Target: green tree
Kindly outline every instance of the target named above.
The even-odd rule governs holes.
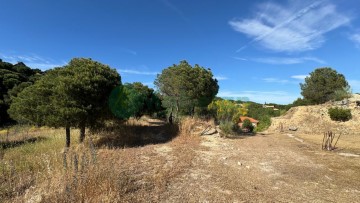
[[[343,90],[349,86],[348,83],[343,75],[338,73],[334,70],[330,68],[319,68],[312,72],[309,76],[305,78],[305,83],[300,84],[301,90],[301,94],[303,95],[304,99],[309,101],[314,104],[319,104],[324,103],[334,98],[334,96],[338,96],[339,94],[334,95],[335,92]]]
[[[10,116],[17,121],[29,122],[39,125],[45,125],[55,127],[65,127],[66,131],[66,146],[69,147],[70,143],[70,127],[75,127],[80,128],[80,143],[85,139],[85,127],[93,129],[100,125],[109,112],[107,101],[111,90],[121,83],[119,74],[108,66],[92,60],[83,58],[74,58],[66,66],[49,71],[33,85],[26,88],[15,97],[9,111]]]
[[[213,78],[213,75],[210,69],[206,69],[196,64],[193,68],[187,61],[181,61],[179,65],[174,65],[163,70],[162,73],[157,76],[155,83],[163,99],[163,104],[168,110],[172,112],[174,110],[177,116],[180,113],[188,115],[193,115],[196,107],[205,108],[211,103],[218,91],[219,87],[217,83],[217,80]]]
[[[110,109],[116,117],[124,120],[130,118],[130,117],[139,118],[143,115],[151,115],[158,112],[163,110],[160,99],[154,91],[154,90],[146,86],[139,82],[132,83],[126,83],[122,86],[120,86],[113,90],[110,96],[109,101]]]
[[[32,69],[26,66],[24,63],[20,62],[14,65],[10,63],[4,62],[0,58],[0,126],[13,123],[14,121],[8,115],[7,111],[12,101],[12,97],[14,97],[26,87],[30,85],[40,77],[42,73],[39,69]]]

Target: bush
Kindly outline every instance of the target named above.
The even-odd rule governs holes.
[[[248,132],[253,132],[254,128],[254,127],[250,120],[249,119],[245,119],[242,125],[243,130],[244,129],[248,129],[250,131]]]
[[[240,128],[237,124],[235,124],[232,122],[226,121],[228,122],[221,122],[219,126],[223,133],[227,135],[238,134],[240,134],[242,132]]]
[[[271,124],[271,117],[269,116],[264,116],[260,118],[260,121],[256,128],[256,132],[261,132],[269,128]]]
[[[331,120],[336,121],[342,121],[344,122],[350,120],[352,118],[351,111],[350,109],[343,109],[339,108],[335,107],[337,108],[330,108],[328,111],[328,112],[330,116]]]

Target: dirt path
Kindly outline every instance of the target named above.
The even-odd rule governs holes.
[[[224,139],[217,136],[203,136],[200,146],[194,149],[196,153],[190,168],[169,182],[162,202],[360,202],[360,158],[340,156],[338,153],[320,151],[318,146],[294,138],[285,134],[266,134],[240,139]],[[171,149],[160,149],[162,155],[171,153]]]

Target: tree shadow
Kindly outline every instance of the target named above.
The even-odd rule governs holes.
[[[22,140],[6,141],[0,141],[0,145],[2,149],[6,149],[11,148],[18,147],[25,144],[29,143],[33,143],[47,139],[44,137],[30,137],[32,138],[27,138]]]
[[[114,127],[110,127],[99,133],[100,137],[94,144],[98,147],[119,148],[130,147],[138,147],[147,145],[152,144],[156,144],[165,143],[170,141],[178,135],[179,129],[178,125],[174,125],[161,123],[163,125],[152,126],[130,125],[121,125]]]

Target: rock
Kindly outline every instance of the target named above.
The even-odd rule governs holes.
[[[290,126],[289,129],[291,131],[297,131],[298,129],[298,128],[294,126]]]
[[[202,135],[212,135],[218,132],[217,131],[217,130],[213,128],[210,129],[202,133]]]

